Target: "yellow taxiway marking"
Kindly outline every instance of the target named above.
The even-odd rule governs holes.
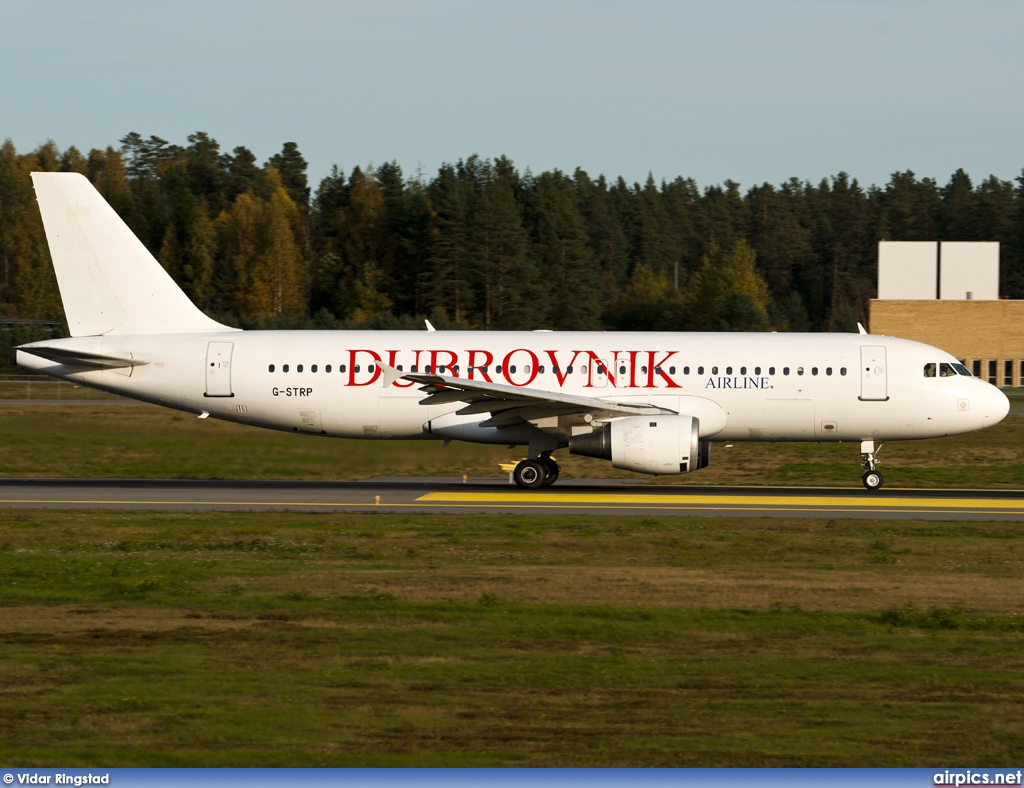
[[[735,506],[786,507],[869,508],[873,509],[896,508],[1003,509],[1024,510],[1024,499],[973,499],[969,498],[873,497],[868,493],[861,497],[821,496],[720,495],[654,494],[632,493],[562,493],[552,492],[540,493],[520,492],[498,493],[463,492],[432,492],[419,497],[417,502],[536,504],[643,505]]]

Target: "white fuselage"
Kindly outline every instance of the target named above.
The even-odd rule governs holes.
[[[964,375],[925,375],[926,365],[953,364],[957,361],[941,350],[908,340],[857,334],[367,331],[248,331],[215,333],[117,335],[50,340],[37,345],[137,359],[140,365],[118,369],[88,369],[60,364],[19,350],[17,364],[99,389],[200,415],[274,429],[346,438],[453,438],[493,443],[520,442],[515,430],[476,428],[488,414],[457,416],[460,402],[424,406],[420,383],[400,378],[386,383],[382,362],[402,373],[433,373],[533,390],[586,396],[618,403],[644,403],[700,418],[700,438],[718,441],[874,441],[920,439],[968,432],[998,423],[1009,409],[1005,395],[984,381]],[[535,423],[563,444],[591,419],[565,415]]]

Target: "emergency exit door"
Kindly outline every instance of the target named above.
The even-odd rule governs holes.
[[[206,361],[206,397],[233,397],[231,382],[231,360],[233,349],[233,342],[209,342]]]
[[[887,390],[886,352],[885,346],[861,346],[861,394],[860,399],[867,401],[883,401],[888,399]]]

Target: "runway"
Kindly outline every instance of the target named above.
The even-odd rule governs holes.
[[[554,487],[537,491],[520,490],[501,479],[468,479],[465,483],[444,479],[379,478],[355,482],[20,479],[0,479],[0,508],[122,509],[196,511],[257,511],[547,514],[713,516],[1024,521],[1024,491],[915,490],[888,489],[873,493],[857,488],[818,488],[657,486],[629,481],[593,480],[565,480]]]

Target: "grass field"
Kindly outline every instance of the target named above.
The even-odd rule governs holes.
[[[160,408],[87,404],[71,406],[0,406],[0,476],[167,478],[226,478],[348,480],[380,476],[501,476],[498,463],[523,456],[523,449],[453,443],[444,453],[437,441],[348,441],[282,433],[194,417]],[[860,486],[859,444],[739,444],[731,448],[715,444],[710,467],[692,474],[654,479],[616,470],[607,462],[557,453],[565,477],[623,477],[664,484],[827,485]],[[1024,416],[1011,415],[995,428],[952,438],[886,444],[880,454],[888,487],[939,487],[1024,488]]]
[[[651,517],[268,514],[0,511],[0,766],[761,766],[1018,765],[1024,748],[1024,546],[1018,524]],[[256,430],[144,406],[0,407],[0,476],[30,476],[353,479],[377,475],[498,475],[497,462],[522,455],[500,447],[335,441]],[[1024,417],[1012,416],[993,430],[957,438],[885,446],[883,468],[892,486],[1023,487]],[[670,483],[727,484],[858,484],[857,445],[743,445],[715,451],[712,467]],[[566,475],[608,476],[608,463],[564,457]]]
[[[35,511],[0,513],[0,758],[5,766],[266,766],[443,765],[748,766],[1017,765],[1024,750],[1024,543],[1016,524],[670,518],[352,515],[78,512]]]

